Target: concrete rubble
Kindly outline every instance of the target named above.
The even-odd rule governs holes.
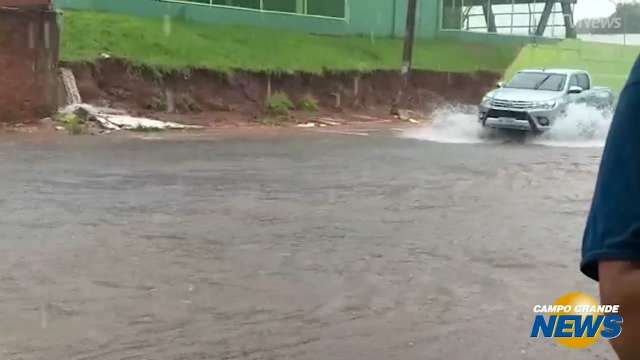
[[[426,117],[423,113],[416,111],[403,109],[399,109],[397,117],[402,121],[406,121],[415,124],[419,124],[425,121],[426,121]]]
[[[296,125],[297,127],[304,128],[325,127],[332,126],[336,126],[343,125],[343,122],[341,122],[335,119],[326,117],[321,118],[317,119],[304,123],[303,123]]]
[[[61,115],[66,115],[73,114],[79,118],[82,123],[95,123],[100,128],[108,131],[125,130],[174,130],[197,129],[202,129],[202,126],[190,125],[186,125],[173,122],[168,122],[146,118],[132,116],[122,110],[103,107],[97,107],[87,104],[72,104],[59,111]]]

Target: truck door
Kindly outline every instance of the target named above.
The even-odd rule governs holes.
[[[590,86],[590,82],[586,74],[572,74],[569,83],[569,88],[576,86],[583,88],[583,92],[579,94],[568,94],[568,98],[570,103],[580,103],[585,102],[586,97],[589,92]]]

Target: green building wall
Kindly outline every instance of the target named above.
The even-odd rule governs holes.
[[[407,0],[348,0],[346,19],[312,16],[305,16],[275,12],[219,6],[214,6],[152,0],[53,0],[58,9],[101,11],[147,17],[162,17],[168,15],[176,19],[191,22],[225,24],[235,24],[273,27],[319,34],[342,35],[389,36],[402,36],[405,31]],[[419,19],[417,27],[418,36],[422,38],[434,38],[438,31],[439,0],[421,0],[419,7]]]

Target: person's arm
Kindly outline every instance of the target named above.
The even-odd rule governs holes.
[[[620,314],[624,317],[623,330],[620,336],[611,342],[618,355],[621,360],[636,360],[640,358],[640,263],[624,261],[606,261],[599,264],[601,304],[615,304],[620,305],[621,310]]]
[[[640,359],[640,59],[636,64],[627,84],[620,97],[603,155],[594,197],[583,242],[583,258],[581,269],[588,276],[600,282],[601,303],[605,304],[620,305],[620,310],[624,320],[620,337],[611,341],[621,360],[633,360]]]

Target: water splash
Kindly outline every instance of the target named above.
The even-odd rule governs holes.
[[[77,86],[76,79],[71,69],[64,68],[60,68],[60,75],[64,88],[66,97],[65,100],[65,105],[75,105],[81,103],[82,99]]]
[[[568,107],[566,115],[557,119],[553,127],[547,132],[539,136],[532,139],[532,143],[549,146],[570,147],[603,147],[612,121],[612,112],[609,110],[600,110],[585,104],[573,104]]]
[[[517,137],[517,133],[484,129],[477,120],[477,106],[446,106],[435,111],[432,115],[432,123],[420,128],[407,130],[401,134],[402,137],[444,143],[473,144],[491,142],[511,142],[515,140],[525,143],[548,146],[567,147],[603,147],[611,123],[612,115],[610,111],[603,111],[584,104],[575,104],[568,107],[566,115],[556,120],[554,127],[546,133],[536,136],[532,135]]]
[[[402,137],[444,143],[481,143],[487,141],[487,131],[483,129],[477,119],[477,108],[473,106],[448,105],[435,111],[431,116],[432,120],[431,124],[425,126],[417,129],[411,129],[406,131],[401,134]]]

